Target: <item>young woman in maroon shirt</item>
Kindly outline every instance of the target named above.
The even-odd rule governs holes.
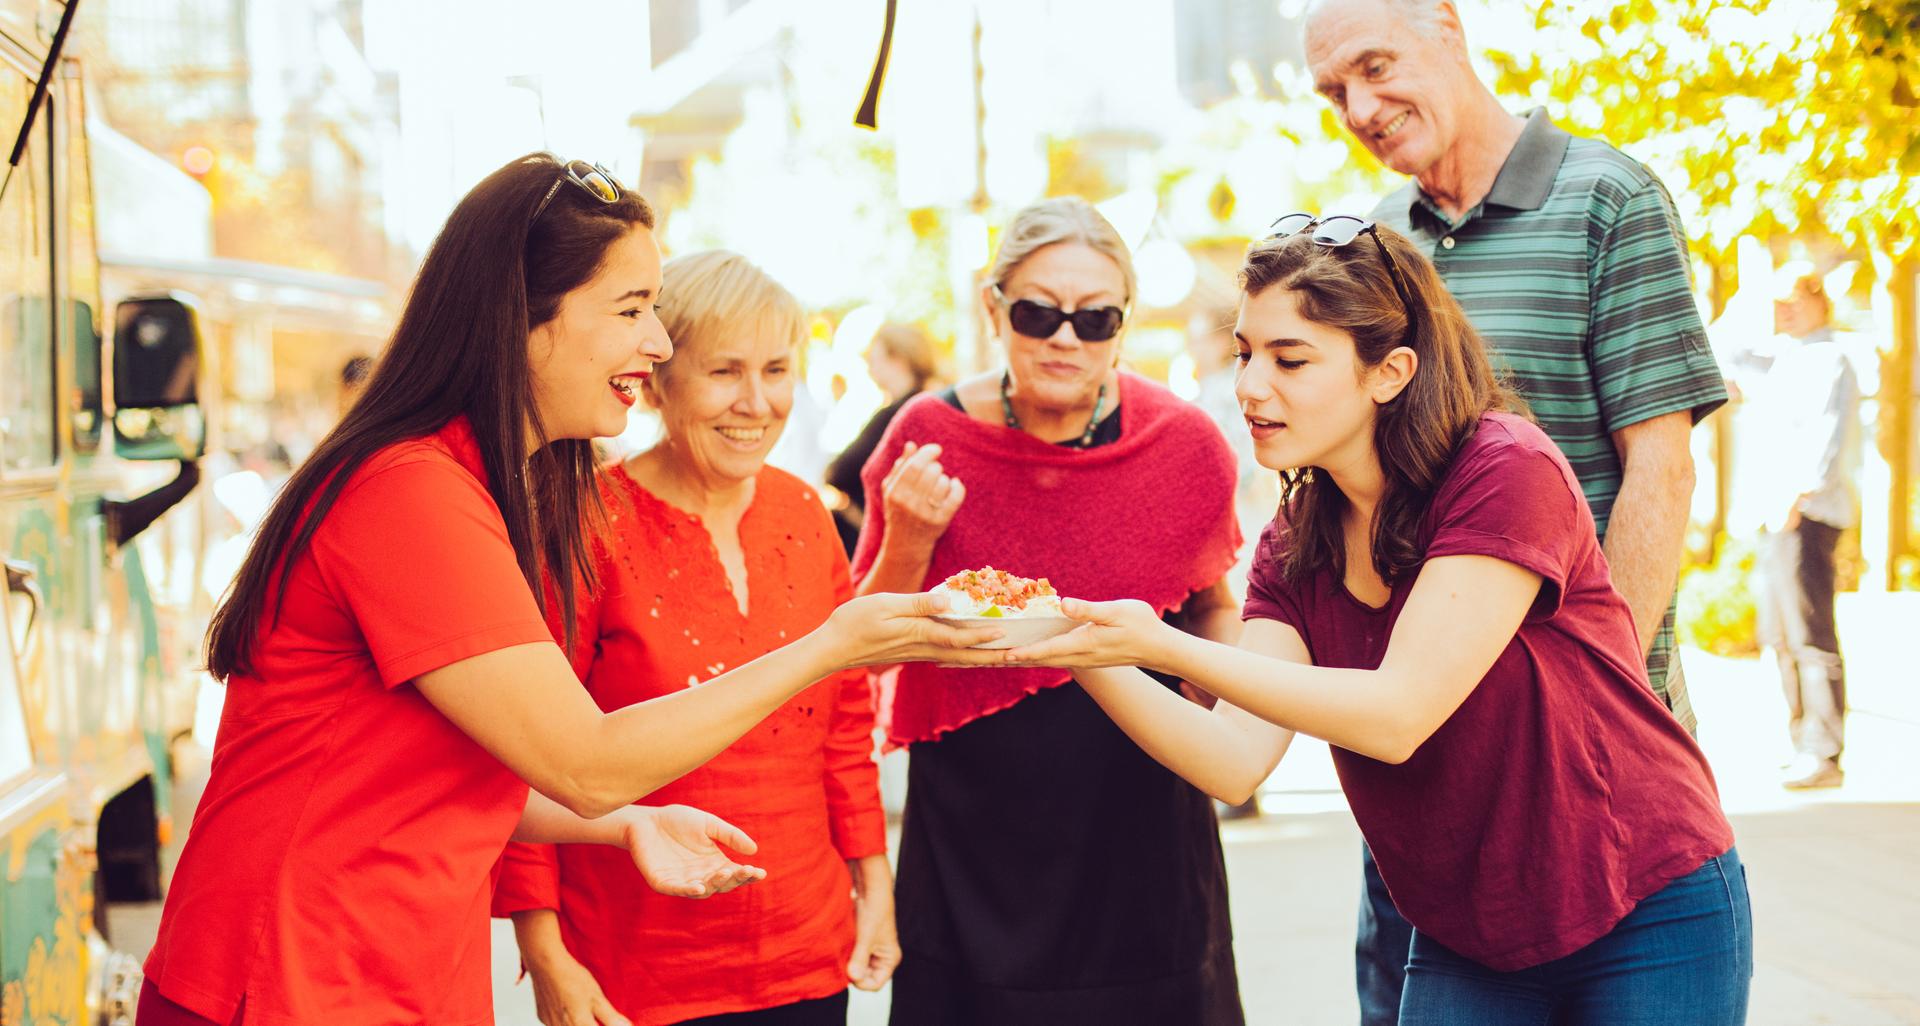
[[[1238,392],[1260,463],[1281,473],[1286,500],[1256,552],[1239,649],[1174,632],[1140,602],[1066,603],[1084,627],[1010,655],[1010,660],[1068,667],[1115,721],[1155,758],[1228,803],[1245,800],[1278,763],[1296,730],[1328,740],[1351,807],[1397,905],[1415,926],[1400,1023],[1738,1023],[1744,1021],[1752,964],[1745,877],[1704,756],[1647,685],[1630,610],[1612,586],[1587,505],[1564,457],[1494,377],[1479,339],[1425,257],[1401,236],[1358,219],[1292,215],[1250,252],[1242,272]],[[1151,682],[1136,666],[1179,674],[1222,699],[1209,711]]]

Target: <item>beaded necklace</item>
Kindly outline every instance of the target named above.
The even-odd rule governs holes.
[[[1085,430],[1075,445],[1080,448],[1086,448],[1090,446],[1103,409],[1107,386],[1103,380],[1098,392],[1092,415]],[[1000,387],[1000,394],[1006,427],[1021,431],[1021,425],[1014,411],[1010,398],[1010,371],[1003,371]]]

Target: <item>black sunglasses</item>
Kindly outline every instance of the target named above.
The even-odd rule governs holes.
[[[1402,301],[1408,317],[1406,337],[1409,344],[1413,333],[1415,303],[1398,266],[1380,238],[1375,223],[1371,220],[1351,215],[1334,215],[1322,218],[1310,213],[1298,212],[1284,215],[1271,223],[1268,239],[1283,238],[1297,235],[1312,229],[1311,242],[1329,248],[1347,246],[1363,233],[1370,236],[1388,272],[1395,289]]]
[[[570,182],[603,204],[617,203],[624,196],[624,191],[612,173],[599,164],[581,160],[574,160],[566,163],[560,177],[556,179],[534,211],[529,223],[536,221],[555,197],[562,184]]]
[[[1125,321],[1126,311],[1116,306],[1091,307],[1068,312],[1052,306],[1028,300],[1009,301],[998,284],[992,289],[997,299],[1008,308],[1009,324],[1021,335],[1038,339],[1051,338],[1063,322],[1071,322],[1074,336],[1082,343],[1095,343],[1108,341],[1117,335]]]

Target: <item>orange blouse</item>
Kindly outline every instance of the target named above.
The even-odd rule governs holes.
[[[771,1007],[828,996],[845,988],[855,929],[847,860],[885,852],[885,825],[873,756],[874,719],[865,671],[852,671],[815,683],[706,765],[643,799],[642,805],[685,804],[714,813],[742,828],[760,844],[751,862],[769,870],[765,881],[702,901],[661,896],[647,887],[624,851],[604,845],[510,845],[493,903],[496,917],[527,909],[556,908],[568,951],[591,971],[614,1006],[640,1026]],[[777,468],[762,469],[739,531],[747,569],[749,616],[742,617],[716,550],[701,520],[651,495],[618,464],[600,474],[613,532],[596,554],[597,593],[581,601],[572,662],[598,704],[607,711],[697,685],[808,633],[851,594],[847,562],[830,517],[811,487]]]

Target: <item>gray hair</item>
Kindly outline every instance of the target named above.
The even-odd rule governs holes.
[[[1438,7],[1443,0],[1380,0],[1383,4],[1399,14],[1408,26],[1420,32],[1427,32],[1439,28]],[[1302,38],[1306,37],[1315,18],[1321,11],[1336,3],[1347,3],[1351,0],[1308,0],[1300,22]]]
[[[1126,304],[1130,304],[1136,293],[1136,276],[1130,251],[1110,222],[1090,203],[1078,197],[1052,197],[1030,205],[1018,212],[1006,229],[988,273],[988,282],[1001,285],[1032,254],[1050,245],[1070,242],[1083,244],[1109,258],[1118,266],[1123,278]]]

